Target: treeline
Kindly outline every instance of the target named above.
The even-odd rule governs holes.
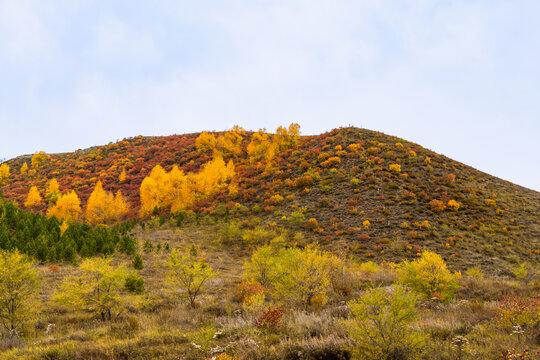
[[[49,217],[40,214],[22,210],[12,203],[0,201],[0,248],[8,251],[17,250],[41,261],[48,261],[52,262],[61,261],[76,263],[78,255],[85,257],[93,256],[99,254],[107,255],[113,253],[117,250],[130,254],[135,252],[136,240],[126,233],[134,226],[134,222],[126,222],[120,225],[113,227],[98,226],[94,228],[85,223],[61,223],[55,216]]]

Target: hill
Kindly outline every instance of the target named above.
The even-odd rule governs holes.
[[[181,218],[192,216],[237,224],[241,231],[264,231],[250,237],[229,235],[231,229],[225,225],[220,237],[242,246],[248,237],[251,245],[264,242],[273,234],[283,234],[288,241],[316,242],[336,251],[346,251],[362,259],[391,260],[416,257],[423,249],[430,249],[442,254],[452,267],[463,270],[477,264],[494,273],[505,273],[510,266],[523,261],[540,262],[540,193],[516,185],[489,175],[405,140],[377,132],[355,128],[340,128],[317,136],[302,136],[289,145],[276,150],[272,157],[260,156],[249,144],[272,142],[276,135],[266,134],[265,140],[257,139],[263,134],[239,131],[238,149],[221,155],[234,163],[234,192],[229,185],[197,199],[181,212]],[[213,152],[196,146],[200,133],[159,137],[137,137],[70,153],[47,155],[39,165],[32,165],[32,156],[23,156],[7,161],[12,173],[1,188],[4,198],[23,206],[30,187],[35,185],[43,194],[48,180],[57,178],[61,191],[75,190],[84,207],[97,181],[101,181],[106,191],[121,191],[131,206],[126,218],[139,219],[141,184],[155,166],[160,165],[169,172],[175,164],[185,173],[196,173],[213,158]],[[155,216],[178,218],[178,211],[171,215],[169,209],[154,209]],[[44,202],[33,210],[45,213],[47,206]],[[19,171],[25,162],[28,167],[27,173]],[[217,137],[232,133],[213,133]]]

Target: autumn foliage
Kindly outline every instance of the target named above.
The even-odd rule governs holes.
[[[60,195],[55,205],[54,205],[47,211],[47,215],[51,216],[55,216],[59,219],[71,221],[77,221],[81,210],[80,201],[77,195],[74,191],[71,191],[66,194]]]
[[[114,196],[111,192],[104,191],[101,181],[98,181],[87,203],[85,218],[91,225],[113,223],[118,222],[121,218],[128,210],[128,205],[119,190]]]
[[[234,177],[235,173],[233,161],[231,160],[226,164],[220,155],[203,165],[202,169],[197,173],[185,173],[174,165],[170,172],[166,172],[160,165],[154,167],[150,175],[143,180],[140,189],[141,208],[140,215],[145,216],[151,214],[153,211],[161,209],[169,210],[174,213],[184,209],[214,193],[226,187],[228,182]]]

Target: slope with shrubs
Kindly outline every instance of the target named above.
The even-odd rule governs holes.
[[[452,267],[463,270],[476,264],[493,272],[504,273],[516,263],[540,261],[539,193],[498,179],[399,138],[363,129],[341,128],[316,136],[295,137],[282,130],[275,134],[246,132],[238,127],[226,132],[178,135],[163,137],[135,137],[111,144],[64,154],[26,156],[7,161],[12,173],[3,180],[3,197],[22,205],[28,200],[29,189],[34,185],[44,194],[48,180],[57,179],[62,192],[74,189],[84,207],[98,181],[111,193],[120,191],[130,206],[125,218],[138,219],[141,214],[140,188],[143,181],[158,164],[168,173],[175,165],[187,183],[186,188],[195,195],[185,208],[177,208],[172,215],[169,208],[154,208],[145,219],[155,216],[173,217],[181,223],[183,218],[193,212],[198,219],[206,216],[229,219],[240,233],[230,237],[230,242],[243,246],[259,245],[280,234],[284,240],[295,241],[300,237],[335,250],[345,250],[365,259],[398,260],[403,257],[412,258],[427,248],[442,254]],[[217,155],[234,166],[234,175],[229,184],[207,191],[200,191],[196,176]],[[31,202],[33,210],[45,212],[48,205],[44,202]]]

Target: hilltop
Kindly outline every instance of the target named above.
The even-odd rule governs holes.
[[[413,258],[426,248],[440,253],[454,269],[464,269],[478,265],[496,274],[507,273],[509,266],[523,261],[540,262],[540,193],[497,178],[400,138],[373,131],[351,127],[337,129],[317,136],[302,136],[292,145],[279,150],[271,159],[257,158],[247,150],[257,133],[242,131],[238,152],[224,155],[226,161],[234,162],[234,191],[227,187],[199,199],[182,212],[182,218],[191,216],[237,224],[240,228],[259,229],[276,234],[283,232],[289,241],[316,242],[335,251],[346,251],[361,259],[397,261],[402,258]],[[30,187],[35,185],[43,194],[48,180],[57,179],[61,191],[75,190],[84,207],[98,180],[107,191],[121,192],[130,205],[125,219],[140,219],[140,185],[157,164],[169,172],[175,164],[185,173],[196,173],[214,157],[212,152],[198,149],[196,142],[201,133],[157,137],[134,137],[106,145],[62,154],[49,154],[40,166],[32,167],[31,156],[23,156],[7,161],[12,174],[1,189],[4,198],[23,207]],[[154,215],[163,219],[178,217],[165,209],[156,209]],[[242,237],[233,236],[228,240],[243,247]],[[48,207],[44,202],[33,210],[44,213]],[[29,170],[23,174],[19,170],[25,162]],[[257,242],[266,242],[264,233]],[[268,134],[269,142],[274,135]]]

